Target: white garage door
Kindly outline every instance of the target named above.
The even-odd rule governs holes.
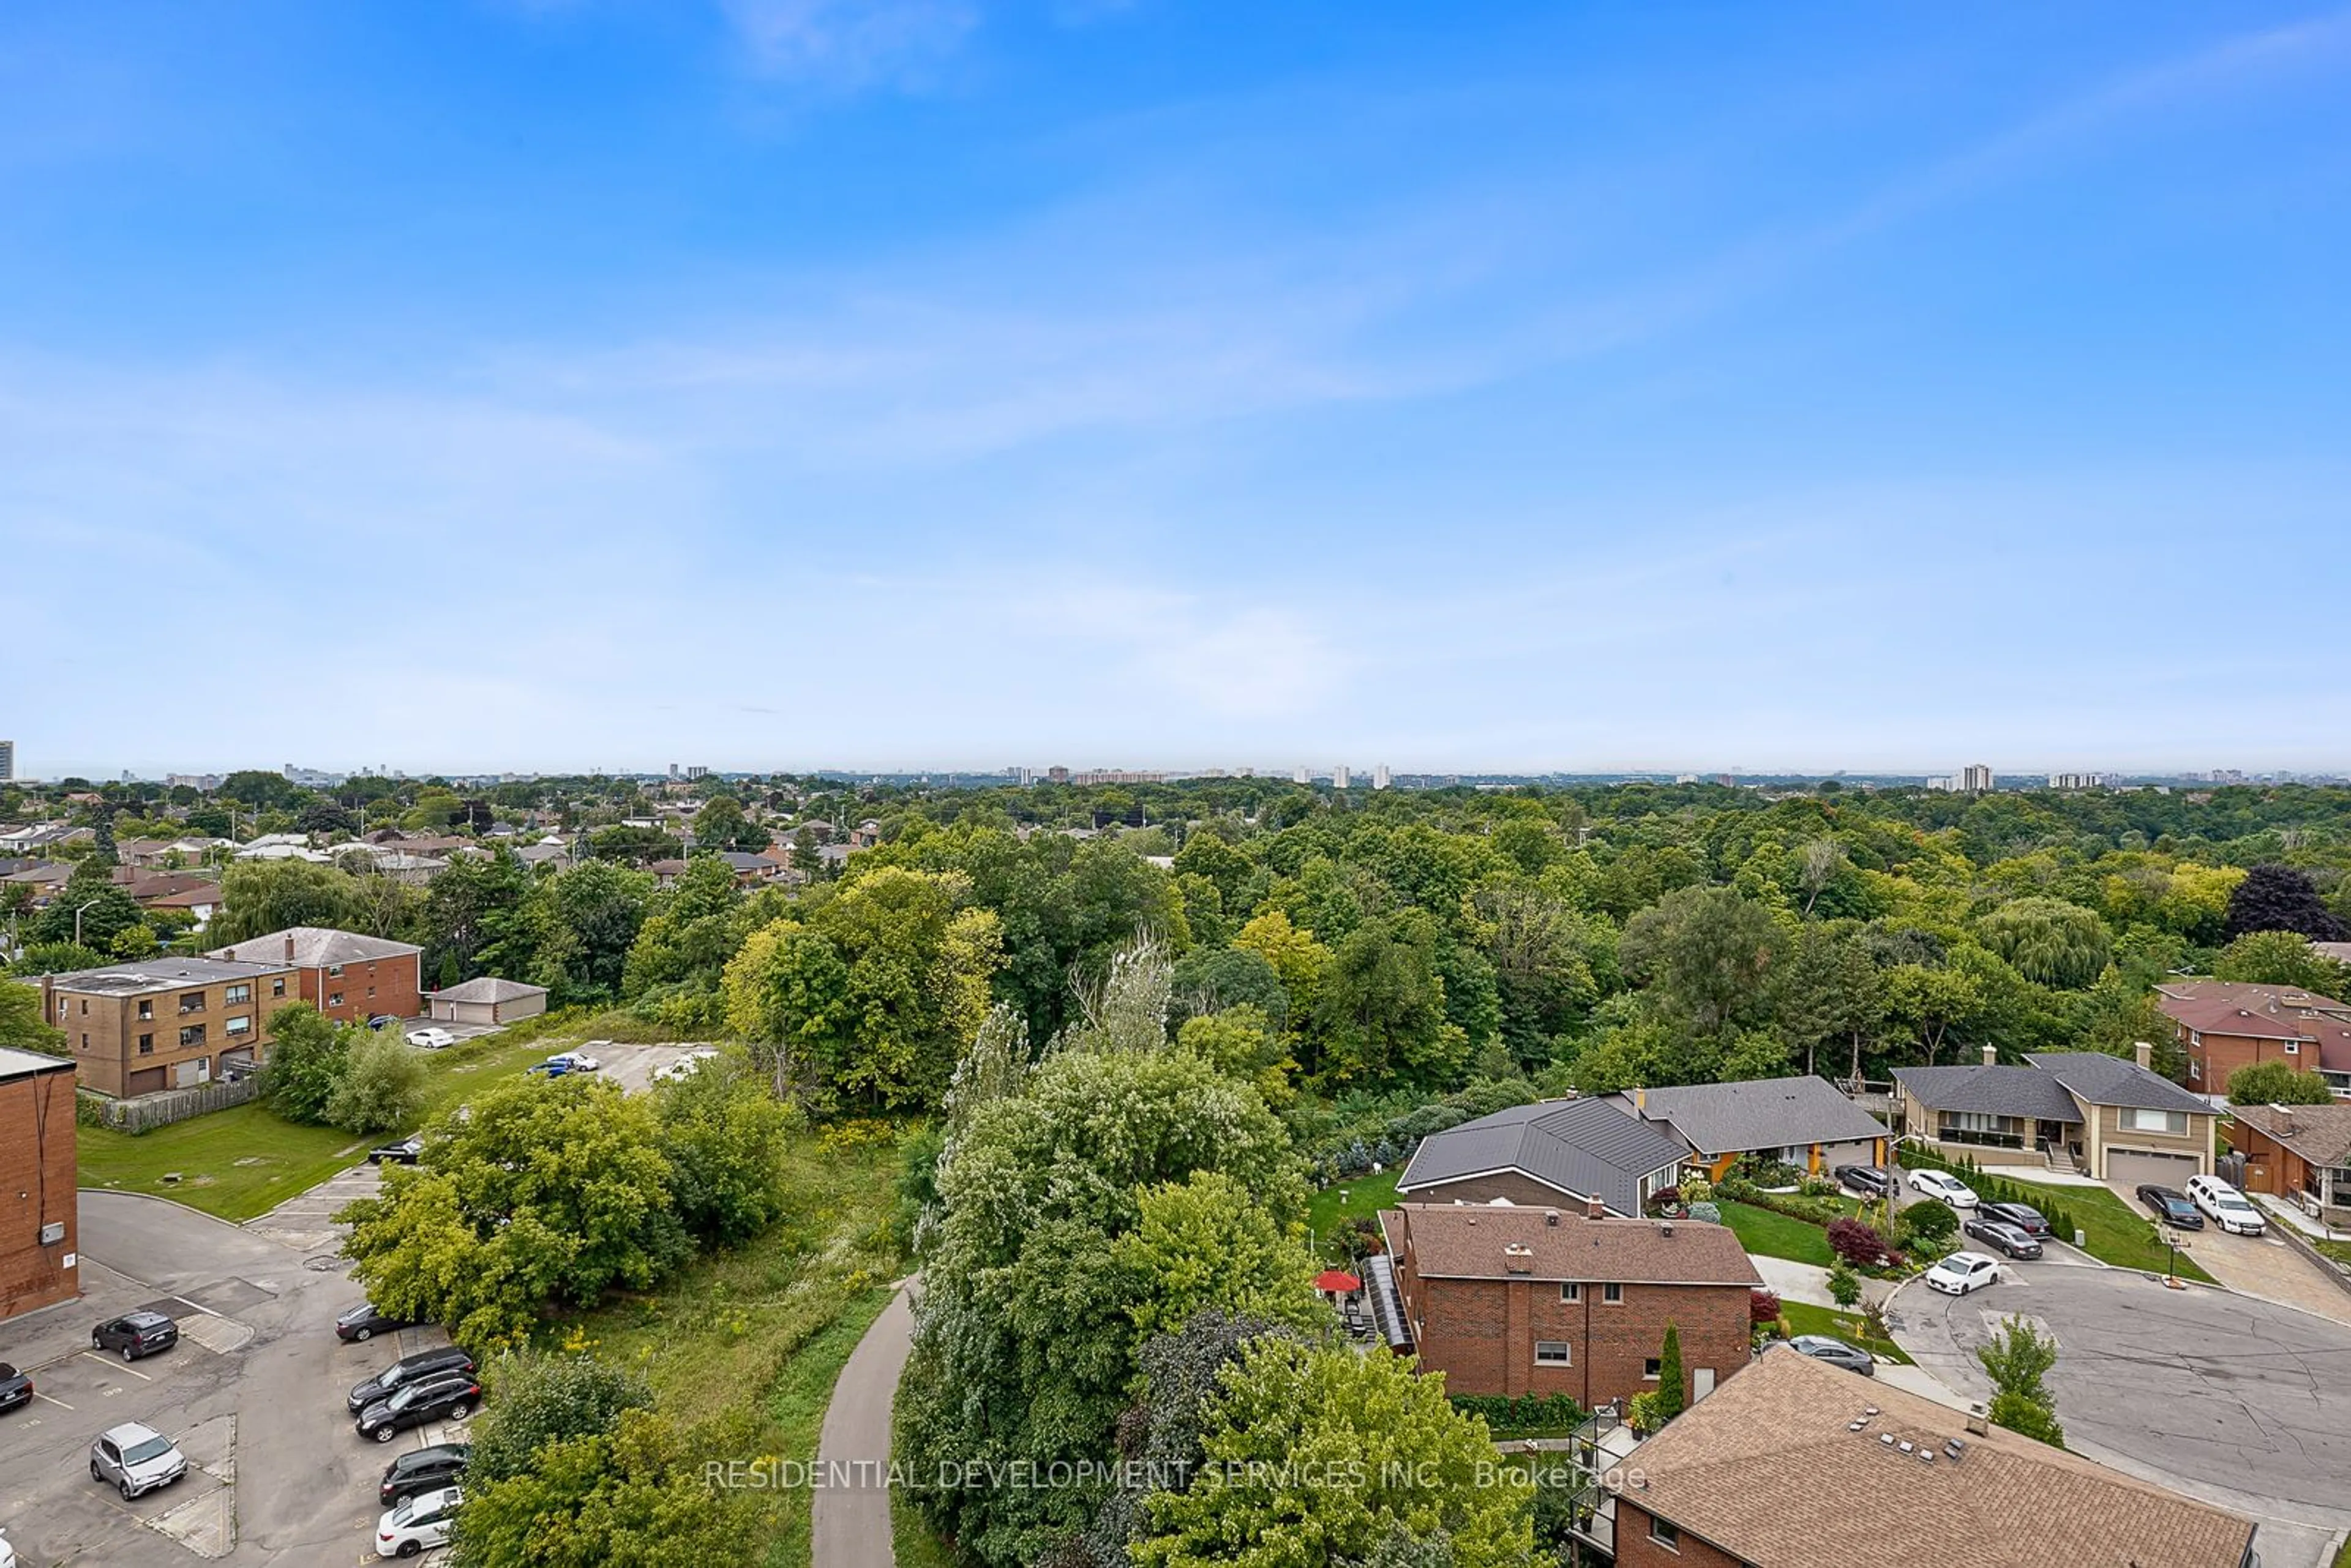
[[[2194,1156],[2117,1147],[2105,1150],[2107,1181],[2134,1186],[2150,1182],[2179,1189],[2184,1188],[2187,1180],[2199,1173],[2199,1165]]]

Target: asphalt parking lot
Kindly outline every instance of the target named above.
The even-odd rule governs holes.
[[[2195,1287],[2175,1291],[2133,1270],[2027,1264],[1994,1286],[1962,1298],[1942,1297],[1914,1282],[1896,1297],[1896,1340],[1927,1371],[1971,1398],[1989,1399],[1990,1386],[1972,1354],[2008,1315],[2023,1316],[2057,1338],[2061,1355],[2049,1380],[2070,1448],[2255,1517],[2340,1528],[2351,1518],[2351,1326],[2229,1291]],[[2264,1563],[2294,1561],[2285,1551],[2263,1546]]]
[[[394,1453],[443,1437],[431,1427],[383,1446],[358,1438],[343,1405],[346,1389],[404,1353],[441,1340],[428,1330],[345,1346],[332,1333],[334,1315],[361,1295],[339,1265],[163,1201],[127,1194],[84,1191],[81,1201],[84,1299],[0,1324],[0,1357],[33,1371],[38,1396],[33,1405],[0,1416],[0,1520],[26,1568],[104,1563],[109,1568],[184,1568],[197,1561],[313,1567],[374,1561],[375,1482]],[[172,1436],[191,1461],[185,1479],[128,1503],[88,1475],[88,1446],[101,1431],[131,1420]],[[130,1364],[89,1352],[90,1324],[135,1307],[169,1311],[183,1331],[178,1346]]]

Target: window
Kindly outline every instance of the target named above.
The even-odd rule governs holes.
[[[140,1020],[151,1020],[153,1017],[153,1006],[152,998],[140,1000],[137,1015]]]
[[[142,1054],[152,1054],[153,1050],[153,1033],[143,1033],[138,1036],[138,1053]]]
[[[272,979],[272,997],[277,998],[283,998],[286,993],[286,980],[282,977]]]
[[[1573,1282],[1565,1282],[1560,1286],[1560,1298],[1562,1302],[1575,1302],[1581,1301],[1581,1291],[1580,1284]]]
[[[1992,1113],[1971,1112],[1948,1112],[1944,1113],[1946,1129],[1949,1130],[1985,1133],[1995,1133],[2006,1130],[2002,1124],[2007,1119]]]
[[[1651,1357],[1645,1360],[1643,1375],[1644,1381],[1658,1381],[1661,1375],[1661,1358]]]
[[[179,1033],[179,1043],[181,1048],[185,1049],[203,1045],[206,1038],[206,1026],[200,1023],[182,1028]]]
[[[376,989],[373,986],[370,986],[367,989],[367,995],[371,999],[376,995]]]
[[[85,1051],[89,1050],[89,1038],[87,1031],[83,1031],[80,1036],[80,1041],[81,1049]]]
[[[2188,1131],[2188,1116],[2186,1113],[2130,1107],[2124,1112],[2124,1124],[2127,1130],[2165,1134],[2182,1137]]]
[[[1572,1346],[1568,1342],[1537,1341],[1534,1345],[1534,1359],[1537,1364],[1562,1365],[1572,1365]]]
[[[2189,1062],[2189,1069],[2190,1079],[2200,1080],[2200,1061],[2196,1059],[2191,1058]]]
[[[2290,1040],[2283,1043],[2283,1051],[2285,1055],[2299,1055],[2299,1042]]]
[[[89,1009],[87,998],[81,998],[79,1002],[79,1011],[82,1016],[88,1016]]]
[[[1624,1286],[1620,1283],[1606,1283],[1602,1286],[1604,1304],[1621,1304],[1624,1299],[1623,1295]]]
[[[344,973],[344,967],[340,965],[329,966],[326,971],[327,977],[340,978]]]
[[[181,1014],[202,1012],[206,1009],[206,997],[203,991],[190,992],[180,995],[178,1009]]]
[[[329,997],[327,1005],[330,1008],[338,1008],[343,1005],[343,995],[340,992],[335,992]]]
[[[1652,1517],[1650,1521],[1649,1538],[1655,1544],[1677,1552],[1679,1538],[1677,1527],[1663,1520]]]
[[[225,989],[224,998],[225,1004],[231,1005],[247,1002],[251,999],[252,987],[248,983],[230,986]]]
[[[228,1037],[235,1038],[244,1036],[251,1031],[252,1019],[245,1014],[226,1019],[225,1026],[225,1032]]]

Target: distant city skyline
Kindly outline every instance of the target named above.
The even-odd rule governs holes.
[[[209,7],[16,5],[0,20],[0,543],[11,565],[4,728],[29,774],[385,761],[412,769],[707,766],[1179,768],[1215,757],[1417,770],[1760,770],[2054,771],[2351,767],[2351,688],[2319,643],[2273,629],[2351,598],[2351,300],[2340,280],[2351,243],[2351,14],[2337,6],[1775,7],[1273,6],[684,0],[664,5],[255,0],[225,28]]]

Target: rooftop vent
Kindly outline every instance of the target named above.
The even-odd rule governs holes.
[[[1917,1457],[1922,1462],[1932,1463],[1936,1457],[1935,1450],[1928,1447],[1921,1445],[1917,1450]]]
[[[1963,1458],[1967,1446],[1963,1439],[1953,1437],[1946,1440],[1945,1451],[1949,1458],[1955,1463]]]
[[[1658,1228],[1658,1232],[1662,1237],[1670,1238],[1674,1233],[1674,1223],[1670,1218],[1661,1219]]]
[[[1555,1208],[1551,1208],[1545,1210],[1545,1223],[1548,1228],[1555,1228],[1559,1226],[1561,1221],[1560,1212]]]

